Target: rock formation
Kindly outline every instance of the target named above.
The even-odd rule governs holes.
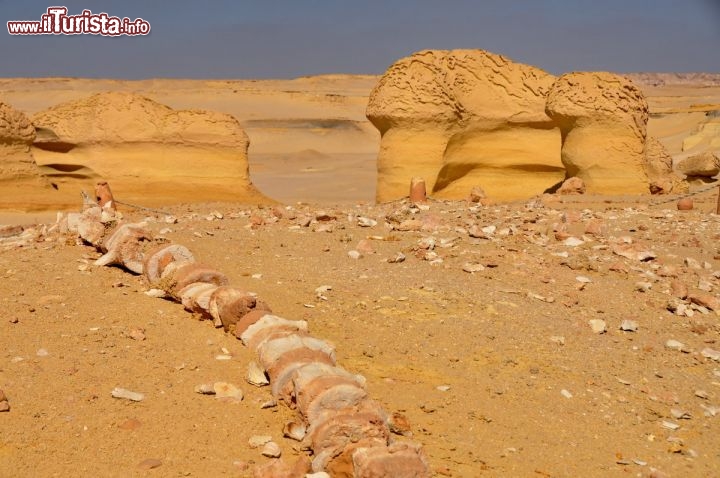
[[[695,132],[684,139],[682,145],[682,150],[688,152],[695,152],[705,150],[714,151],[720,153],[720,110],[706,112],[706,118],[703,122],[699,124]]]
[[[112,180],[115,195],[121,200],[150,205],[184,201],[221,201],[268,202],[250,182],[247,157],[248,139],[237,120],[230,115],[200,110],[175,110],[144,97],[132,93],[108,92],[60,104],[34,115],[32,119],[38,133],[32,150],[36,160],[62,189],[71,190],[73,195],[81,186],[90,187],[99,178]]]
[[[688,191],[688,183],[678,175],[673,172],[673,162],[672,158],[660,141],[653,137],[648,136],[645,143],[644,158],[644,169],[649,185],[650,192],[653,194],[683,193]]]
[[[545,98],[556,78],[537,68],[512,62],[508,58],[481,50],[426,50],[399,60],[389,68],[371,94],[366,115],[382,134],[378,163],[377,201],[387,201],[407,196],[407,186],[414,176],[424,177],[434,197],[465,199],[473,186],[481,186],[490,198],[502,200],[525,198],[542,192],[562,180],[564,171],[559,157],[560,136],[555,126],[545,113]]]
[[[30,151],[30,146],[35,138],[35,131],[28,118],[21,112],[4,103],[0,102],[0,208],[26,210],[31,207],[42,208],[42,204],[47,202],[45,196],[53,192],[48,181],[42,177],[41,172],[35,163]]]
[[[687,176],[688,180],[702,180],[706,181],[720,173],[720,158],[716,155],[709,151],[688,157],[678,161],[676,167],[678,172]]]
[[[646,138],[646,128],[649,112],[647,103],[641,92],[630,80],[614,74],[602,72],[576,72],[561,75],[552,87],[547,99],[546,112],[558,125],[562,133],[562,162],[566,169],[567,177],[580,177],[585,183],[588,193],[607,194],[639,194],[648,192],[648,181],[644,167],[645,161],[644,154]]]

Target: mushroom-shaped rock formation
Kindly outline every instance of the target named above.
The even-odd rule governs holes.
[[[36,160],[61,188],[75,192],[79,187],[92,187],[99,177],[112,181],[114,194],[122,201],[133,201],[146,205],[156,205],[184,201],[238,201],[252,203],[270,202],[251,184],[247,156],[248,138],[237,120],[228,114],[199,110],[176,110],[139,95],[125,92],[107,92],[57,105],[34,115],[32,121],[38,132],[32,149]]]
[[[537,68],[513,62],[505,57],[481,50],[428,50],[416,53],[393,64],[383,76],[371,94],[366,114],[382,135],[378,164],[377,201],[387,201],[405,197],[413,177],[423,177],[434,197],[464,199],[474,186],[481,186],[492,199],[503,200],[526,198],[544,191],[562,180],[564,172],[560,159],[560,134],[545,112],[545,100],[555,77]]]
[[[26,210],[31,206],[42,208],[42,203],[48,203],[42,196],[53,193],[49,183],[42,175],[30,152],[30,146],[35,138],[35,130],[27,117],[21,112],[4,103],[0,102],[0,208]]]
[[[649,115],[647,102],[639,89],[627,78],[606,72],[575,72],[561,75],[552,87],[547,99],[546,112],[558,125],[562,133],[562,162],[566,169],[567,177],[580,177],[585,183],[588,193],[603,194],[639,194],[648,192],[648,179],[644,169],[645,161],[644,153],[646,138],[646,127]]]

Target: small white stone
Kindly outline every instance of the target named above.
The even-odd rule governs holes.
[[[709,358],[715,361],[719,361],[720,363],[720,352],[710,348],[705,348],[701,351],[701,355],[704,357]]]
[[[160,289],[156,289],[154,288],[148,290],[144,292],[147,296],[155,298],[162,298],[166,296],[166,292]]]
[[[591,283],[592,281],[591,279],[585,276],[577,276],[575,280],[581,283]]]
[[[362,254],[356,250],[351,250],[347,252],[349,258],[356,260],[361,258],[362,256]]]
[[[562,396],[568,399],[572,398],[573,397],[572,393],[565,389],[562,389],[560,392]]]
[[[112,397],[125,399],[137,402],[144,400],[144,395],[140,393],[130,391],[126,389],[122,388],[116,387],[111,392]]]
[[[250,437],[248,441],[248,445],[252,448],[258,448],[265,445],[267,443],[272,441],[272,437],[267,435],[255,435]]]
[[[261,452],[263,456],[271,458],[279,458],[282,453],[281,447],[276,443],[271,441],[266,443],[263,447]]]
[[[682,350],[685,346],[684,344],[674,339],[670,339],[668,340],[667,340],[665,345],[667,349],[676,350]]]
[[[663,421],[661,425],[663,426],[661,427],[671,430],[676,430],[680,428],[680,425],[677,424],[673,422],[667,421]]]
[[[581,245],[585,242],[575,237],[570,237],[563,241],[563,245],[570,247],[576,247]]]
[[[588,322],[593,332],[594,333],[598,334],[602,334],[606,332],[607,330],[607,325],[605,321],[601,319],[592,319],[588,321]]]
[[[633,332],[637,330],[638,326],[637,322],[630,320],[624,320],[621,324],[619,328],[623,331]]]

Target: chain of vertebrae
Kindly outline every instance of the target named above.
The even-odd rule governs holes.
[[[84,194],[83,213],[71,213],[66,216],[67,230],[104,253],[94,264],[101,266],[116,265],[136,274],[142,274],[151,288],[159,289],[169,298],[181,303],[189,311],[200,314],[226,330],[232,329],[243,344],[256,352],[259,364],[269,381],[274,398],[297,411],[298,429],[305,431],[298,436],[313,453],[310,469],[314,472],[326,472],[333,476],[365,478],[422,478],[430,476],[429,466],[420,445],[405,441],[392,441],[387,414],[378,403],[369,398],[363,377],[349,372],[337,365],[335,350],[332,345],[309,334],[307,322],[302,320],[289,320],[272,314],[267,304],[241,288],[230,286],[226,274],[198,262],[188,248],[182,245],[155,241],[147,223],[124,223],[119,220],[107,185],[100,184],[97,193],[100,205]],[[299,466],[280,473],[288,477],[304,477],[308,467]]]

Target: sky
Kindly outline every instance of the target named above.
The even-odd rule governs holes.
[[[533,65],[555,74],[580,70],[601,70],[617,72],[720,72],[720,0],[283,0],[60,0],[50,3],[33,0],[0,0],[2,23],[0,43],[0,77],[48,77],[52,76],[132,79],[155,78],[285,78],[328,73],[380,74],[398,59],[424,49],[479,48],[502,54],[516,61]],[[145,19],[152,27],[148,36],[123,37],[42,35],[32,36],[9,35],[6,21],[39,20],[49,6],[66,5],[69,14],[79,14],[85,9],[114,16]]]

